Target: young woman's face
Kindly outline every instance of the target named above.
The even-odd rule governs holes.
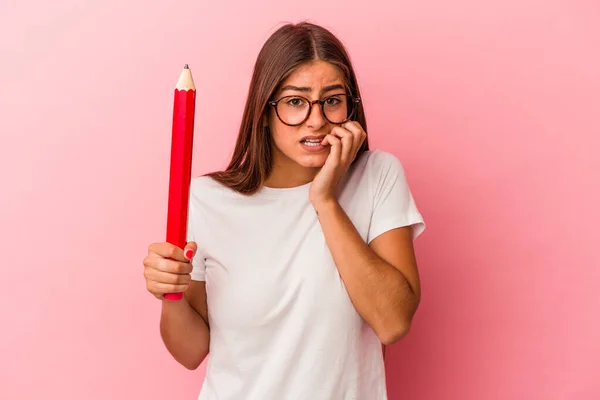
[[[273,100],[279,100],[277,107],[278,116],[275,108],[271,107],[269,115],[269,125],[274,144],[274,165],[285,165],[292,162],[306,168],[319,168],[323,166],[329,153],[329,146],[321,146],[320,142],[331,130],[336,122],[342,122],[347,114],[347,101],[343,74],[339,69],[329,63],[320,60],[297,67],[282,84],[279,91],[273,96]],[[323,114],[322,108],[318,103],[311,106],[306,101],[327,100],[323,107],[327,119]],[[309,117],[305,118],[310,110]]]

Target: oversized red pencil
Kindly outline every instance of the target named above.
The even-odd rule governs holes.
[[[189,193],[191,177],[191,170],[196,91],[190,69],[186,64],[177,82],[174,92],[174,100],[170,168],[168,207],[167,230],[166,241],[183,249],[186,244]],[[167,293],[164,297],[169,300],[179,300],[183,298],[183,293]]]

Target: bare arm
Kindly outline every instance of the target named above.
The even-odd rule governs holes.
[[[420,284],[412,242],[411,227],[398,228],[387,232],[374,239],[369,246],[365,243],[344,211],[336,200],[319,206],[317,210],[326,241],[352,302],[360,315],[372,327],[384,345],[394,343],[404,336],[408,331],[420,300]]]
[[[202,362],[208,354],[210,336],[208,323],[205,282],[191,281],[189,289],[185,292],[185,296],[179,301],[163,300],[160,327],[161,336],[166,347],[175,360],[190,370],[196,369]]]

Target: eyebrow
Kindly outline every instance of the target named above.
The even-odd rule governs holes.
[[[281,89],[281,93],[288,90],[302,92],[311,92],[313,90],[309,87],[299,87],[291,85],[287,85]],[[341,84],[333,84],[335,85],[330,85],[325,87],[321,90],[321,94],[323,94],[334,90],[341,89],[345,89],[345,87]]]

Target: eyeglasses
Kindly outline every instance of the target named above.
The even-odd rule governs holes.
[[[275,101],[269,101],[268,104],[275,108],[276,114],[283,123],[289,126],[297,126],[303,124],[309,117],[314,104],[319,104],[323,117],[332,124],[341,124],[353,118],[360,102],[360,99],[346,94],[336,94],[321,100],[310,101],[304,97],[295,95],[283,97]]]

